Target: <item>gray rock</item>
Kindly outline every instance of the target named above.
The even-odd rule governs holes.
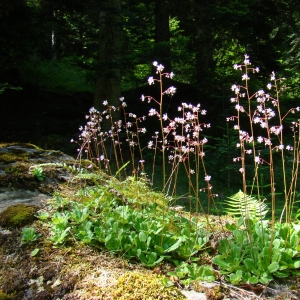
[[[205,294],[204,293],[200,293],[193,290],[182,290],[181,293],[189,300],[207,300],[207,298]]]
[[[50,196],[45,194],[43,194],[36,190],[36,191],[25,190],[21,189],[17,190],[13,190],[9,188],[0,188],[0,212],[4,210],[8,206],[21,203],[26,204],[36,205],[41,206],[42,202],[50,198]]]

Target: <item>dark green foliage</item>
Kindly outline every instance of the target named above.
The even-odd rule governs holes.
[[[275,278],[283,278],[295,274],[299,275],[300,262],[299,251],[300,248],[299,243],[300,230],[299,225],[289,224],[284,224],[276,223],[272,230],[266,221],[253,222],[250,218],[250,230],[245,230],[240,226],[226,226],[232,231],[232,237],[221,240],[218,249],[219,255],[213,258],[213,263],[219,266],[221,274],[225,275],[226,280],[235,285],[242,283],[256,284],[259,282],[263,284],[267,284]],[[240,220],[240,225],[243,224],[244,220]]]

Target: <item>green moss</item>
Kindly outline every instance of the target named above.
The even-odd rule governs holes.
[[[0,290],[0,300],[8,300],[13,299],[11,297]]]
[[[8,228],[18,228],[26,225],[31,223],[36,219],[35,214],[37,210],[36,206],[21,204],[17,204],[8,207],[3,211],[0,214],[0,226]]]
[[[33,144],[27,143],[19,143],[15,142],[17,143],[0,143],[0,148],[6,148],[12,146],[19,146],[23,148],[28,148],[32,149],[39,150],[43,151],[43,149],[42,149],[37,146]]]
[[[126,300],[147,300],[166,299],[170,300],[175,299],[181,300],[185,299],[185,298],[176,287],[168,287],[164,286],[162,282],[164,278],[164,276],[153,274],[147,274],[136,272],[128,272],[121,276],[118,281],[116,290],[113,293],[113,299]]]
[[[18,161],[28,161],[28,155],[26,153],[18,154],[13,153],[9,152],[11,153],[5,153],[1,154],[0,152],[0,162],[9,163],[15,162]]]

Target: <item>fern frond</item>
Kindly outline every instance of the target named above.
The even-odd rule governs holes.
[[[262,201],[259,201],[255,198],[251,196],[246,195],[241,191],[240,191],[227,199],[226,203],[228,207],[224,210],[224,211],[229,214],[236,216],[249,217],[253,219],[263,219],[266,215],[268,211],[267,205]]]

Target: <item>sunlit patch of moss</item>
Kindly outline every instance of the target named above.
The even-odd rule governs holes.
[[[17,142],[13,143],[0,143],[0,148],[6,148],[12,146],[19,146],[23,148],[35,149],[36,150],[44,151],[44,150],[33,144],[27,143],[20,143]]]
[[[20,154],[17,154],[9,152],[10,153],[0,153],[0,162],[6,163],[10,163],[18,161],[28,161],[28,154],[24,153]]]
[[[19,161],[15,163],[6,167],[5,170],[6,174],[12,174],[16,176],[20,175],[20,176],[24,175],[28,175],[28,164],[27,164]]]
[[[112,181],[112,188],[116,190],[121,195],[123,200],[128,200],[128,203],[137,208],[142,208],[147,206],[150,204],[156,203],[160,208],[168,208],[168,200],[165,195],[159,192],[156,192],[151,189],[145,180],[141,179],[137,180],[133,177],[129,177],[123,181]]]
[[[11,296],[8,295],[0,290],[0,300],[11,300],[12,299]]]
[[[219,285],[215,285],[209,286],[211,285],[204,285],[203,283],[196,280],[191,285],[191,286],[196,292],[205,293],[207,300],[218,300],[222,299],[224,295],[222,289],[223,288]]]
[[[138,272],[128,272],[121,276],[118,281],[116,289],[113,293],[113,299],[126,300],[143,300],[166,299],[170,300],[175,299],[180,300],[185,298],[176,287],[166,287],[162,282],[164,277],[160,275],[152,274],[146,274]]]
[[[31,223],[36,219],[35,214],[37,210],[36,206],[21,204],[16,204],[6,208],[5,210],[0,213],[0,226],[8,228],[19,228],[26,225]]]

